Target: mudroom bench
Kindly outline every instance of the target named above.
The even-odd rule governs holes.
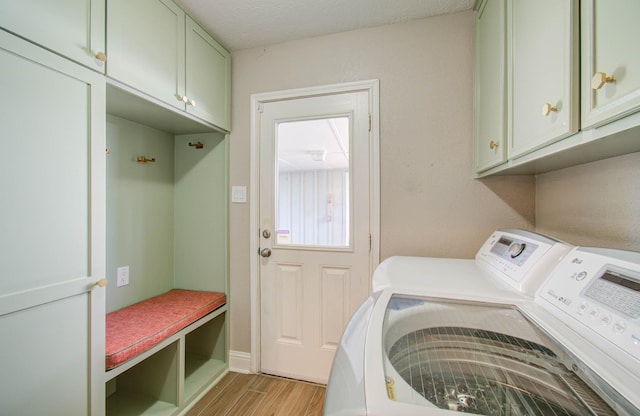
[[[225,293],[175,289],[107,314],[106,319],[106,351],[105,370],[106,392],[106,415],[139,415],[143,414],[172,415],[181,413],[222,378],[228,371],[226,330],[226,297]]]

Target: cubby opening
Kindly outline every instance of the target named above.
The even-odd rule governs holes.
[[[228,367],[226,352],[226,312],[223,312],[191,332],[185,335],[185,359],[184,382],[184,393],[185,401],[189,401],[203,391],[203,386],[208,386],[212,381],[220,376]]]
[[[172,415],[179,405],[179,342],[175,341],[121,374],[107,382],[106,389],[107,398],[106,403],[106,415],[123,416],[147,414],[160,415]]]

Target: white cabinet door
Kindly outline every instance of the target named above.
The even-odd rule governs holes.
[[[185,110],[184,94],[185,30],[185,14],[177,5],[169,0],[109,0],[107,11],[107,37],[108,51],[107,74],[110,77],[179,109]]]
[[[2,194],[0,210],[0,331],[2,338],[0,345],[0,406],[4,415],[102,415],[104,411],[104,288],[95,285],[105,274],[105,201],[104,168],[105,88],[103,76],[0,30],[0,88],[8,99],[0,100],[0,123],[2,127],[0,161],[0,187]]]
[[[477,16],[476,25],[476,39],[475,93],[474,154],[475,172],[481,172],[506,161],[505,135],[506,131],[506,79],[505,62],[506,40],[505,36],[506,24],[506,6],[504,0],[487,0],[482,4]]]
[[[640,25],[638,21],[640,14],[640,0],[618,0],[614,1],[592,0],[583,0],[581,4],[582,80],[582,128],[595,127],[617,118],[627,115],[640,109],[640,55],[637,44],[640,37]]]
[[[187,111],[227,131],[230,131],[230,83],[231,55],[187,15],[186,22],[186,81]]]
[[[578,0],[515,0],[509,2],[509,48],[510,62],[509,81],[510,89],[509,158],[517,157],[574,133],[578,131]]]
[[[100,53],[105,54],[105,0],[20,0],[0,0],[0,27],[19,35],[99,72],[104,72],[104,63],[95,57]]]

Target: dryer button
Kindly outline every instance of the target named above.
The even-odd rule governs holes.
[[[604,325],[608,325],[611,323],[612,319],[611,315],[607,314],[600,318],[600,324]]]
[[[589,317],[593,319],[597,318],[599,314],[599,308],[595,307],[597,308],[592,309],[589,313]]]
[[[613,329],[614,333],[619,334],[621,334],[625,332],[626,330],[626,323],[623,321],[618,321],[613,325]],[[637,340],[636,343],[637,345]]]
[[[577,312],[579,315],[583,315],[586,311],[588,309],[588,305],[586,302],[582,302],[578,307]]]

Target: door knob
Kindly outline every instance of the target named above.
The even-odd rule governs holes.
[[[261,250],[260,253],[261,256],[266,258],[271,256],[271,249],[269,248],[265,248]]]

